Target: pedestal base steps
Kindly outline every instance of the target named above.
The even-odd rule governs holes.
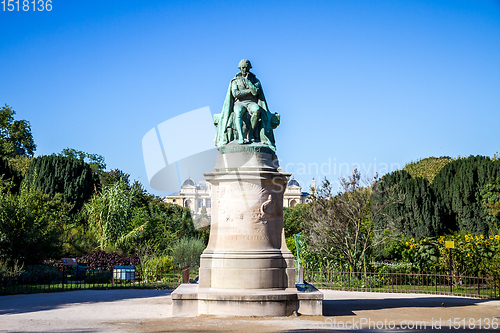
[[[262,289],[241,289],[243,290],[232,289],[199,288],[199,284],[182,284],[172,293],[173,309],[174,316],[222,315],[225,316],[286,316],[291,315],[295,311],[303,315],[322,315],[322,305],[323,295],[320,291],[308,292],[299,292],[293,288],[284,290]]]

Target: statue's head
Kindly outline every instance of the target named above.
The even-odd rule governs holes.
[[[249,72],[249,71],[252,67],[250,61],[247,59],[242,59],[239,63],[238,67],[242,73],[243,74],[245,74]]]

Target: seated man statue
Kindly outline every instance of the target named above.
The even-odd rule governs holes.
[[[215,142],[218,149],[236,139],[239,144],[258,142],[269,147],[275,152],[275,144],[273,131],[279,124],[279,115],[270,113],[264,96],[260,82],[250,70],[252,67],[249,60],[243,58],[238,65],[240,72],[231,80],[221,114],[213,116],[217,127]]]

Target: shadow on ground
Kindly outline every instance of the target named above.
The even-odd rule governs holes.
[[[127,290],[89,290],[34,294],[5,296],[0,296],[0,315],[7,314],[16,314],[51,310],[79,303],[85,303],[90,304],[100,302],[111,302],[132,299],[169,296],[173,290],[158,290],[136,289],[129,289]]]
[[[445,333],[458,332],[465,330],[463,329],[455,329],[443,328],[438,330],[428,327],[425,329],[405,329],[398,326],[392,329],[382,329],[374,328],[370,329],[354,330],[358,333],[369,332],[378,332],[380,333],[385,332],[404,331],[408,331],[416,333],[431,332],[436,332],[436,330],[441,333]],[[286,333],[316,333],[333,332],[346,333],[346,329],[332,329],[323,328],[319,329],[300,329],[284,331],[279,332]],[[487,333],[492,332],[492,330],[482,329],[478,330],[470,329],[472,330],[467,329],[467,331],[478,333]]]
[[[97,330],[92,330],[84,329],[86,330],[78,329],[70,329],[70,330],[52,331],[49,332],[52,333],[69,333],[67,332],[74,333],[99,333],[99,331]],[[30,330],[29,332],[23,331],[9,331],[9,333],[27,333],[31,332]]]
[[[421,297],[417,298],[396,298],[374,299],[352,299],[324,300],[323,303],[323,316],[351,316],[356,314],[352,311],[375,310],[398,308],[416,307],[421,308],[452,307],[457,307],[475,305],[488,301],[489,300],[455,297]]]

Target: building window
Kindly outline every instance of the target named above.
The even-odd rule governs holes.
[[[198,208],[201,208],[203,205],[203,199],[198,199]]]
[[[206,199],[206,208],[211,208],[211,199]]]
[[[173,199],[173,203],[176,203],[176,199]]]

